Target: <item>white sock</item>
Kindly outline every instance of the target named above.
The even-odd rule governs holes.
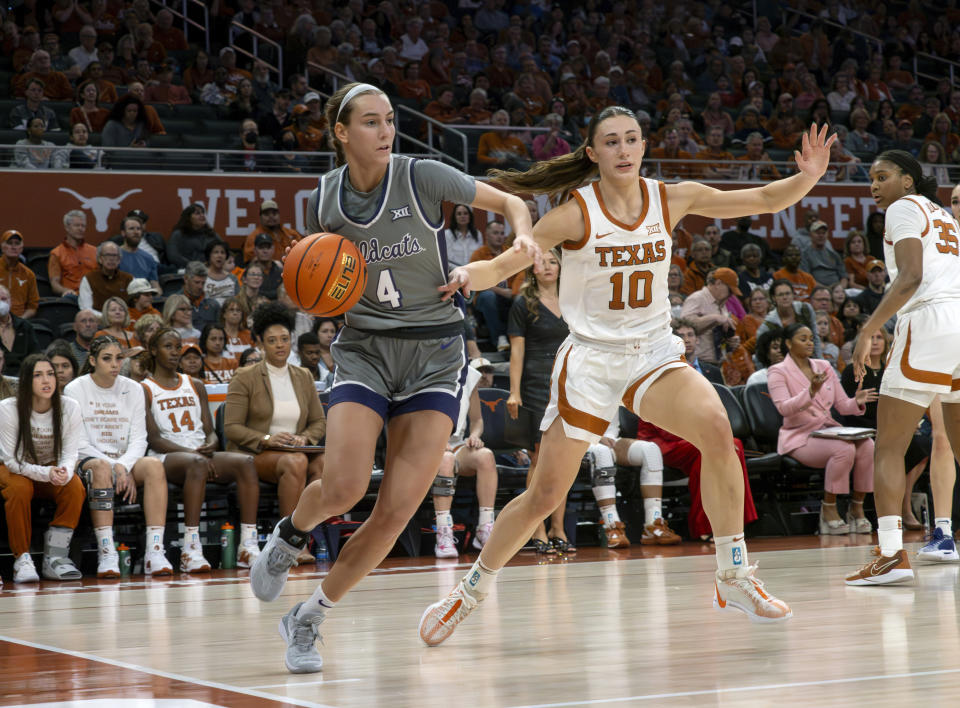
[[[452,514],[448,511],[436,511],[436,524],[438,528],[442,526],[451,527],[453,526]]]
[[[479,507],[479,511],[478,526],[482,526],[487,523],[494,523],[494,507]]]
[[[616,496],[616,489],[615,485],[601,485],[597,486],[593,486],[592,491],[595,499],[598,503],[610,500],[615,500]]]
[[[241,523],[241,528],[240,539],[241,545],[255,545],[258,543],[257,532],[257,524],[245,524]]]
[[[610,528],[621,521],[615,503],[602,507],[599,509],[605,528]]]
[[[148,553],[154,550],[163,550],[163,546],[164,526],[148,526],[146,533],[146,548]]]
[[[739,534],[727,536],[715,536],[715,551],[718,567],[720,571],[735,570],[748,567],[748,559],[746,546],[743,532]]]
[[[113,537],[113,529],[110,525],[103,527],[94,528],[99,553],[106,555],[116,553]]]
[[[319,584],[309,599],[303,603],[296,616],[299,619],[309,616],[324,615],[328,611],[334,607],[336,603],[332,601],[325,595],[321,584]]]
[[[647,525],[653,524],[657,519],[662,517],[662,498],[651,497],[643,499],[645,518],[644,524]]]
[[[952,527],[951,518],[947,517],[935,517],[935,527],[941,529],[947,538],[952,538]]]
[[[199,530],[199,526],[194,527],[185,527],[182,546],[183,549],[193,546],[200,547]]]
[[[898,515],[878,516],[878,539],[882,555],[886,557],[891,557],[902,549],[902,517]]]
[[[463,580],[466,589],[470,594],[480,600],[487,595],[492,588],[499,571],[486,568],[478,558],[466,575]]]

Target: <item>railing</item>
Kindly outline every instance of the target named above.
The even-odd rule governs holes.
[[[883,47],[883,39],[858,30],[855,30],[838,22],[796,9],[789,7],[781,7],[781,13],[784,23],[786,23],[788,13],[807,18],[838,29],[851,32],[851,33],[877,45],[877,50],[882,53]]]
[[[914,71],[915,76],[930,79],[937,81],[945,77],[941,75],[940,76],[924,73],[919,70],[919,58],[935,61],[947,65],[951,87],[955,87],[955,69],[960,70],[960,63],[955,62],[938,56],[920,52],[916,52],[913,59]]]
[[[783,178],[789,176],[797,171],[796,162],[781,160],[734,160],[654,158],[648,155],[643,158],[642,168],[644,175],[651,178],[705,181],[769,182],[775,179],[750,175],[754,167],[760,169],[774,167]],[[859,161],[853,162],[831,162],[821,182],[863,184],[868,181],[869,164]],[[718,174],[707,174],[706,170],[713,166],[719,166]],[[960,165],[937,165],[937,167],[954,168],[960,169]],[[843,170],[845,179],[836,179],[836,174]]]
[[[256,162],[254,171],[259,173],[300,171],[311,174],[333,169],[336,153],[324,152],[260,150],[250,151],[214,148],[164,148],[148,146],[140,148],[114,148],[93,146],[88,149],[96,151],[95,163],[98,170],[204,172],[245,172],[244,158],[252,155]],[[668,180],[685,179],[703,181],[770,182],[765,178],[751,178],[751,167],[776,167],[782,177],[795,173],[797,168],[794,161],[685,159],[654,158],[647,156],[642,163],[644,176]],[[869,165],[865,162],[829,163],[838,170],[846,168],[854,174],[851,179],[831,180],[831,169],[821,181],[865,185],[868,179],[867,172]],[[937,164],[933,172],[941,186],[948,187],[960,180],[960,164]],[[25,146],[0,144],[0,170],[17,170],[12,158],[16,150]],[[729,174],[706,175],[703,169],[709,165],[718,165]],[[68,146],[54,146],[53,151],[68,151],[78,149]],[[434,152],[416,153],[404,152],[416,156],[431,156]]]
[[[422,141],[419,137],[397,130],[395,141],[395,150],[400,152],[400,139],[427,151],[426,155],[439,159],[446,159],[466,172],[469,168],[469,152],[467,136],[459,130],[434,119],[419,111],[401,104],[395,104],[396,110],[426,123],[427,133],[427,142]],[[336,71],[312,62],[306,62],[305,75],[309,85],[311,68],[331,79],[333,93],[337,90],[341,83],[349,83],[355,81],[345,75]],[[447,146],[447,134],[462,147],[462,157],[458,159],[451,154],[453,145]],[[440,131],[440,137],[444,144],[445,151],[434,147],[434,126]],[[324,98],[329,99],[330,94],[318,89],[313,89]],[[410,154],[405,150],[405,154]]]
[[[276,73],[278,83],[283,86],[283,48],[281,44],[243,24],[232,20],[228,36],[228,42],[235,52],[254,60],[263,62],[272,72]],[[276,65],[270,63],[259,56],[259,45],[261,41],[271,46],[276,51]],[[236,44],[234,38],[239,35],[248,35],[252,37],[253,43],[252,52]]]
[[[153,148],[147,147],[88,147],[94,153],[95,169],[100,170],[211,172],[247,172],[244,160],[252,155],[255,161],[256,172],[294,172],[301,171],[309,173],[324,172],[334,168],[335,152],[257,150],[251,151],[232,149],[202,148]],[[25,146],[0,145],[0,166],[4,169],[17,169],[10,156]],[[68,145],[52,148],[66,155],[79,149]],[[70,171],[84,172],[82,168],[74,168]]]
[[[944,75],[929,74],[920,71],[919,66],[920,59],[937,62],[945,66],[945,71],[949,76],[950,81],[953,86],[956,75],[960,69],[960,63],[935,55],[915,51],[913,59],[913,73],[915,78],[924,78],[939,81]],[[861,37],[868,41],[877,45],[877,49],[882,53],[883,43],[882,39],[822,17],[784,6],[781,11],[785,23],[788,13],[818,21],[829,26],[851,32],[855,36]]]
[[[191,26],[199,30],[203,38],[205,46],[205,51],[209,56],[210,50],[209,12],[206,4],[198,0],[180,0],[181,11],[176,10],[164,0],[151,0],[151,2],[166,9],[176,17],[182,20],[184,35],[189,43],[189,32]],[[202,12],[204,20],[202,25],[188,16],[188,6],[192,6],[197,8]],[[176,0],[172,1],[176,4]]]

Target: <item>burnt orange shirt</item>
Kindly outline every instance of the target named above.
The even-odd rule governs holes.
[[[97,268],[96,255],[96,248],[85,241],[77,247],[72,246],[65,240],[52,250],[48,259],[48,274],[52,282],[53,278],[59,278],[62,286],[72,290],[77,291],[84,275]]]
[[[816,282],[813,276],[809,273],[798,269],[795,273],[791,273],[784,268],[782,268],[773,274],[774,280],[783,278],[788,280],[793,284],[795,297],[799,300],[803,301],[807,301],[812,293],[812,291],[816,286]]]
[[[25,265],[18,261],[11,269],[5,257],[0,257],[0,281],[10,293],[11,303],[11,313],[21,318],[27,309],[37,310],[39,298],[35,274]]]
[[[162,317],[161,312],[151,306],[144,310],[138,310],[133,307],[128,306],[128,310],[132,325],[134,323],[142,317],[148,315],[156,315]]]
[[[243,248],[243,254],[244,262],[249,263],[254,259],[255,240],[257,236],[264,233],[268,233],[273,239],[275,248],[274,257],[279,260],[283,257],[285,249],[290,246],[292,241],[301,238],[300,234],[294,230],[281,225],[274,230],[268,230],[261,225],[253,230],[246,238]],[[237,274],[238,280],[242,280],[241,276]]]
[[[204,380],[206,384],[228,383],[239,366],[237,359],[222,356],[218,362],[214,362],[205,356],[204,359]]]

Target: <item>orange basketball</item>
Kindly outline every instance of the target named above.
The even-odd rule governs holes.
[[[283,284],[293,300],[305,312],[319,316],[337,316],[349,310],[360,298],[364,291],[367,280],[365,261],[354,244],[346,238],[334,233],[316,233],[299,240],[286,257],[283,270]]]

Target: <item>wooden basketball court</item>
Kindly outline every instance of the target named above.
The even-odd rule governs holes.
[[[751,624],[743,615],[717,612],[711,604],[714,561],[711,546],[690,543],[674,549],[633,548],[625,552],[583,548],[575,559],[538,563],[535,555],[524,555],[502,572],[497,590],[442,647],[429,649],[420,643],[416,629],[422,609],[452,586],[474,556],[443,564],[432,559],[392,559],[340,603],[323,626],[324,673],[294,676],[284,669],[277,620],[296,600],[305,598],[323,575],[322,567],[298,568],[278,603],[263,606],[250,594],[244,571],[225,571],[206,578],[175,577],[171,579],[5,586],[0,597],[0,705],[61,705],[184,706],[434,706],[753,706],[792,705],[858,706],[955,705],[960,694],[959,565],[915,565],[919,581],[914,587],[850,588],[841,583],[844,574],[867,560],[866,536],[757,540],[751,543],[751,559],[772,591],[792,605],[795,617],[782,625]],[[907,547],[914,552],[921,545],[915,533]]]

